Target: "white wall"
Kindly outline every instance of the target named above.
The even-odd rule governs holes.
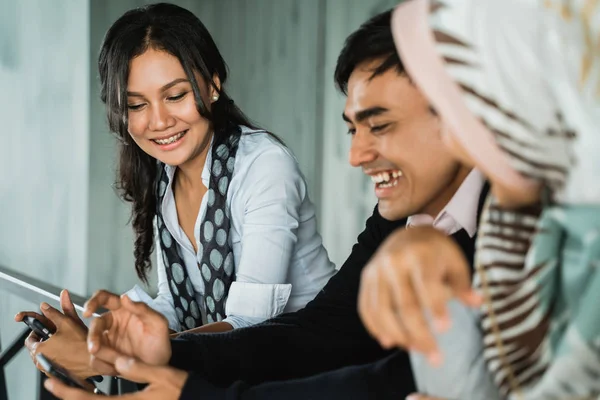
[[[0,182],[0,264],[9,266],[27,274],[81,293],[86,290],[86,276],[88,192],[88,130],[89,77],[88,2],[79,0],[43,1],[28,1],[0,0]],[[7,369],[11,399],[34,399],[35,374],[27,355],[24,351]],[[4,346],[25,326],[11,321],[17,311],[37,307],[0,291],[0,333]]]

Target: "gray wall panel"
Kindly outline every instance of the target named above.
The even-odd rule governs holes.
[[[324,98],[322,138],[323,148],[321,228],[325,243],[332,259],[339,267],[349,254],[358,234],[363,230],[366,219],[371,214],[376,202],[372,183],[361,171],[350,166],[348,160],[351,137],[346,134],[347,128],[341,117],[346,98],[335,89],[333,79],[337,58],[343,46],[346,37],[370,17],[391,7],[396,4],[397,0],[386,0],[373,3],[362,0],[326,0],[326,17],[324,41],[325,45],[324,78]]]
[[[0,169],[4,172],[0,176],[0,263],[22,272],[81,293],[85,291],[86,275],[88,192],[88,121],[89,77],[88,2],[76,0],[63,0],[59,2],[0,0],[0,139]],[[28,359],[27,353],[23,352],[7,369],[11,400],[34,398],[34,386],[24,382],[35,382],[35,371]],[[37,309],[35,305],[0,292],[0,334],[3,345],[7,345],[24,325],[11,322],[15,312],[22,309]]]

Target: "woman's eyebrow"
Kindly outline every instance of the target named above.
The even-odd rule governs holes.
[[[188,82],[190,81],[186,78],[179,78],[172,81],[161,87],[160,91],[163,92],[178,84],[179,83],[184,82]],[[136,97],[142,97],[144,96],[140,93],[127,91],[127,96]]]

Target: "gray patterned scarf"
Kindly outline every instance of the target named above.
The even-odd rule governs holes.
[[[204,300],[207,319],[208,323],[220,321],[225,318],[225,305],[230,286],[235,279],[233,254],[229,239],[230,221],[230,214],[226,204],[227,194],[233,173],[241,130],[237,126],[228,134],[215,134],[211,152],[212,160],[206,213],[200,228],[200,242],[198,252],[203,255],[199,266],[205,289]],[[157,221],[161,250],[171,293],[174,300],[175,310],[182,330],[192,329],[203,325],[201,313],[195,298],[195,292],[181,255],[179,247],[165,225],[161,208],[169,179],[164,164],[161,164],[157,184]],[[218,141],[221,136],[226,138]]]

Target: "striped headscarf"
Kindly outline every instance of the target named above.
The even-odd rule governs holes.
[[[564,339],[564,321],[558,321],[554,301],[560,284],[561,242],[555,242],[554,251],[529,252],[532,242],[543,248],[554,236],[537,232],[551,225],[551,207],[585,206],[600,207],[600,0],[406,0],[394,13],[392,24],[394,36],[401,58],[411,78],[428,98],[454,137],[468,153],[478,168],[494,182],[517,191],[524,191],[539,186],[545,189],[544,202],[515,210],[506,210],[492,195],[487,201],[480,224],[477,244],[475,285],[482,290],[486,301],[482,311],[482,328],[484,352],[488,367],[504,396],[514,398],[546,398],[539,393],[572,393],[555,387],[545,391],[540,384],[550,385],[547,375],[555,360],[559,342]],[[600,371],[600,352],[598,362],[588,368],[591,372]],[[541,221],[542,205],[546,210]]]

